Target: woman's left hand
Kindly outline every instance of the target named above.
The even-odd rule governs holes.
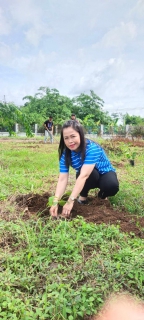
[[[71,215],[70,214],[74,204],[74,201],[70,201],[72,202],[65,202],[67,203],[63,206],[62,215],[67,217]]]

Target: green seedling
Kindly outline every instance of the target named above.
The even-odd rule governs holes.
[[[130,151],[126,152],[126,157],[129,159],[134,160],[137,154],[137,152],[133,152]]]
[[[66,192],[68,193],[64,194],[63,198],[61,200],[55,201],[55,196],[53,196],[49,197],[47,204],[48,207],[50,207],[54,205],[54,206],[58,204],[61,206],[64,206],[67,201],[68,196],[72,193],[70,192]]]

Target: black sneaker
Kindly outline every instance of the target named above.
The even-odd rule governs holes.
[[[84,205],[88,204],[88,200],[81,200],[77,199],[77,202],[80,204]]]

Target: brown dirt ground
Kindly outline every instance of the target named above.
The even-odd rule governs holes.
[[[131,236],[136,235],[137,237],[144,238],[144,217],[139,217],[136,215],[131,214],[122,210],[123,209],[119,210],[113,207],[109,201],[110,200],[100,200],[95,196],[91,196],[88,198],[89,202],[87,205],[81,205],[75,201],[74,205],[70,219],[72,219],[78,216],[83,216],[85,220],[89,223],[93,223],[98,224],[104,223],[107,225],[119,225],[121,231],[127,233],[131,234]],[[36,220],[38,216],[49,218],[49,209],[47,206],[48,199],[51,195],[47,192],[41,195],[37,194],[17,195],[15,198],[11,199],[11,202],[15,203],[15,214],[12,218],[12,214],[3,208],[3,210],[1,213],[1,218],[8,220],[16,220],[20,217],[25,220],[29,219],[33,216]],[[59,207],[59,218],[61,218],[62,207]]]
[[[136,138],[130,139],[132,138],[118,136],[116,137],[114,137],[110,140],[104,140],[111,142],[113,144],[123,142],[128,144],[134,147],[144,147],[144,140]],[[16,138],[12,139],[9,137],[0,137],[0,142],[4,143],[5,142],[9,143],[10,142],[17,143],[32,144],[34,143],[39,144],[43,144],[44,136],[42,136],[40,140],[38,140],[34,138],[30,138],[24,137],[20,139],[19,137],[14,137]],[[59,143],[59,136],[54,136],[54,143]],[[50,144],[50,141],[48,140],[47,144]],[[105,143],[103,143],[104,145],[105,147]]]
[[[144,145],[144,140],[141,139],[143,138],[133,138],[133,139],[126,137],[116,136],[118,137],[116,137],[110,140],[115,143],[115,142],[120,143],[118,142],[123,142],[128,144],[132,146],[143,147]]]

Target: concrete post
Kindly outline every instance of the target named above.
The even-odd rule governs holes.
[[[100,126],[100,135],[103,136],[103,130],[104,128],[102,123]]]
[[[129,127],[130,127],[127,123],[126,128],[126,138],[128,136],[129,132]]]
[[[19,131],[19,127],[18,123],[15,123],[15,133],[17,134]]]
[[[38,131],[38,124],[35,124],[35,135],[37,135]]]
[[[55,133],[57,136],[58,132],[58,126],[56,124],[55,129]]]

